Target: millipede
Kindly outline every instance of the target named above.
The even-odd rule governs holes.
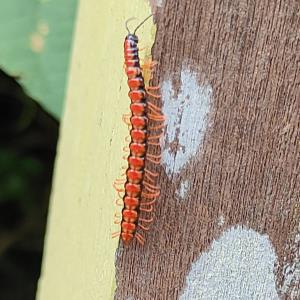
[[[141,232],[150,230],[150,223],[154,220],[151,215],[156,199],[160,193],[160,189],[156,184],[158,173],[150,170],[149,165],[153,164],[157,166],[160,162],[161,155],[153,154],[153,150],[160,145],[159,140],[163,132],[164,124],[164,117],[159,107],[154,103],[160,100],[161,96],[157,92],[160,86],[146,86],[143,74],[146,70],[150,70],[152,76],[153,70],[157,63],[153,61],[141,65],[139,56],[138,39],[136,32],[152,15],[150,15],[139,24],[131,34],[128,28],[128,22],[136,18],[131,18],[126,21],[125,25],[128,32],[124,42],[124,63],[125,71],[129,88],[130,108],[131,113],[128,115],[123,115],[123,120],[128,126],[130,130],[130,134],[124,141],[129,142],[129,146],[124,147],[124,151],[128,151],[129,155],[123,157],[127,162],[123,176],[124,178],[116,180],[113,185],[118,194],[117,205],[123,206],[121,220],[115,220],[115,224],[120,224],[120,231],[113,234],[113,237],[120,237],[127,246],[135,237],[139,243],[144,245],[146,239]],[[114,218],[118,218],[117,213]]]

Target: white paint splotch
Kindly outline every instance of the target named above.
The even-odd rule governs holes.
[[[167,175],[170,176],[175,173],[179,173],[186,163],[196,154],[198,149],[201,144],[204,133],[208,125],[207,119],[211,101],[212,89],[210,85],[200,85],[196,74],[187,68],[183,68],[181,75],[181,86],[179,94],[176,97],[172,83],[172,77],[164,81],[162,85],[163,112],[166,117],[166,132],[164,141],[162,157],[162,164],[165,165]]]
[[[188,180],[185,180],[180,183],[179,187],[176,191],[176,195],[182,200],[184,200],[187,193],[189,189],[189,187],[190,185]]]
[[[202,254],[197,261],[193,263],[191,270],[187,277],[185,289],[179,300],[198,300],[202,299],[219,300],[254,300],[252,299],[261,300],[280,300],[276,290],[274,269],[277,259],[274,249],[267,235],[262,235],[252,230],[238,226],[225,231],[220,238],[212,243],[211,249],[207,252]]]

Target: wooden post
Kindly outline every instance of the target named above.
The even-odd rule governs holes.
[[[89,6],[81,3],[67,106],[63,128],[52,202],[42,283],[40,287],[40,299],[182,299],[300,299],[300,154],[299,150],[300,122],[300,69],[300,3],[294,0],[284,1],[218,1],[170,0],[166,1],[152,1],[157,29],[152,56],[159,64],[152,83],[161,85],[162,101],[161,105],[167,119],[164,137],[162,141],[162,158],[159,181],[161,193],[156,206],[155,218],[144,247],[135,242],[128,247],[120,244],[116,253],[116,291],[113,283],[114,243],[108,238],[112,226],[113,194],[111,182],[118,173],[122,135],[120,116],[129,101],[126,97],[126,80],[121,68],[122,43],[125,32],[122,23],[126,18],[138,15],[139,20],[148,15],[146,11],[128,9],[137,3],[125,5],[122,12],[114,4]],[[59,289],[54,298],[49,296],[58,285]],[[139,33],[141,44],[148,34]],[[99,39],[100,29],[104,35]]]
[[[123,69],[123,42],[126,34],[125,21],[134,16],[140,21],[151,13],[148,3],[139,0],[121,1],[108,1],[90,0],[81,2],[78,9],[78,17],[65,111],[61,128],[48,223],[42,272],[37,298],[41,300],[66,299],[112,299],[115,291],[115,253],[119,240],[111,238],[112,233],[119,230],[119,226],[114,224],[114,215],[120,208],[115,205],[116,195],[112,185],[114,180],[121,174],[121,168],[124,164],[122,147],[125,146],[124,139],[128,134],[128,129],[122,121],[122,114],[129,112],[127,82]],[[143,36],[142,47],[146,47],[145,54],[152,46],[155,32],[153,22],[149,21],[140,31]]]

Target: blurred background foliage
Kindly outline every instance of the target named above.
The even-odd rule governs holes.
[[[58,118],[61,116],[62,109],[68,70],[74,25],[78,0],[1,0],[0,5],[0,67],[8,74],[21,77],[19,81],[26,90],[29,96],[38,101],[45,109]]]
[[[0,0],[0,102],[1,106],[0,115],[0,231],[0,299],[11,300],[34,300],[40,272],[46,221],[54,162],[58,135],[59,119],[61,115],[66,86],[77,5],[77,0],[28,0],[24,1],[16,0]]]

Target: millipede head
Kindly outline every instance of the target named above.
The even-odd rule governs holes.
[[[129,40],[135,42],[133,43],[138,43],[138,41],[139,41],[137,36],[134,34],[130,34],[132,33],[128,34],[125,39],[125,40]]]

